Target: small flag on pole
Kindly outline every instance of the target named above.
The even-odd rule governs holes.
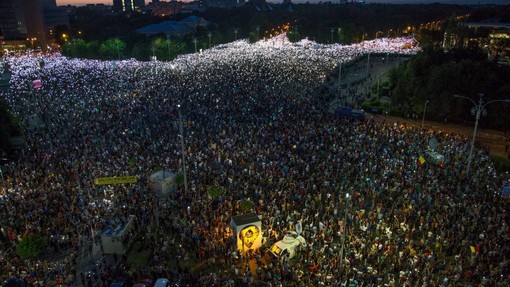
[[[418,160],[418,166],[422,166],[426,161],[424,157],[422,156],[420,156]]]

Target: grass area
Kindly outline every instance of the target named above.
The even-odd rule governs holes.
[[[492,155],[491,158],[494,164],[496,170],[500,173],[507,171],[510,171],[510,159],[507,157],[505,157],[497,155]]]
[[[128,253],[127,260],[128,264],[133,268],[147,267],[149,263],[150,250],[145,249],[139,250],[141,245],[141,241],[137,241],[132,244],[130,252]]]

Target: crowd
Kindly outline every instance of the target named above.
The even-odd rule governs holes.
[[[242,41],[215,47],[200,53],[181,56],[172,62],[102,61],[67,59],[58,55],[6,57],[12,71],[11,90],[3,95],[17,114],[25,118],[27,148],[11,166],[0,191],[0,273],[9,276],[21,276],[32,286],[56,285],[59,277],[62,284],[73,284],[77,257],[70,256],[56,266],[43,260],[23,260],[16,255],[15,246],[22,236],[29,233],[42,234],[50,243],[49,252],[77,253],[115,219],[135,215],[139,231],[145,232],[156,217],[164,230],[170,230],[180,244],[171,246],[168,239],[156,237],[149,241],[155,265],[172,249],[184,257],[195,257],[213,263],[222,261],[233,273],[202,275],[183,270],[160,270],[157,276],[168,276],[173,281],[231,287],[237,279],[242,284],[264,282],[269,286],[292,284],[302,286],[406,286],[510,286],[508,204],[498,193],[505,177],[497,175],[485,150],[477,147],[471,175],[465,175],[467,140],[457,135],[416,129],[390,122],[351,122],[328,114],[328,104],[334,96],[322,89],[327,78],[339,65],[367,53],[416,53],[416,48],[402,49],[411,39],[380,39],[350,46],[322,45],[305,40],[298,43],[285,42],[284,36],[252,44]],[[261,217],[264,234],[269,244],[278,240],[299,221],[308,247],[293,261],[260,266],[262,270],[253,274],[245,269],[248,259],[236,255],[228,227],[231,217],[240,213],[242,200],[252,200],[256,213]],[[159,167],[179,172],[181,165],[178,111],[184,116],[185,152],[189,193],[180,188],[172,198],[178,206],[164,205],[147,188],[147,177]],[[438,139],[440,151],[447,159],[443,168],[427,162],[418,167],[417,160],[424,153],[431,138]],[[137,184],[94,186],[94,177],[137,175]],[[209,199],[206,190],[211,185],[221,186],[226,193],[218,200]],[[103,269],[101,279],[86,284],[108,285],[114,277]],[[346,236],[345,257],[340,259],[340,244],[344,231]],[[42,88],[32,89],[32,81],[41,79]]]

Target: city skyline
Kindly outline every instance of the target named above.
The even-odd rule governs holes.
[[[501,5],[508,4],[508,0],[365,0],[366,3],[380,3],[403,4],[428,4],[433,3],[456,4],[464,4],[468,5],[481,4],[497,4]],[[76,5],[97,4],[113,5],[113,0],[57,0],[57,5]],[[308,2],[313,3],[318,3],[322,1],[319,0],[294,0],[291,2],[298,3],[304,3]],[[283,2],[283,0],[268,0],[268,2],[279,3]],[[324,0],[323,2],[336,2],[339,0]],[[149,4],[152,0],[145,0],[145,4]],[[179,1],[189,2],[185,0],[181,0]]]

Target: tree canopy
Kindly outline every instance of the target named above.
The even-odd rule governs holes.
[[[441,121],[446,119],[461,122],[471,122],[475,120],[471,113],[472,103],[466,100],[453,99],[454,94],[468,97],[477,102],[479,98],[479,93],[483,93],[485,102],[497,99],[510,99],[510,66],[501,66],[494,62],[487,60],[486,55],[479,49],[454,49],[446,52],[438,48],[426,49],[392,71],[389,76],[389,86],[391,91],[391,103],[394,109],[402,112],[422,114],[426,100],[429,100],[427,112],[427,118]],[[480,121],[480,125],[501,129],[508,129],[508,123],[510,119],[510,105],[500,104],[493,104],[486,107],[488,111],[486,118]]]

